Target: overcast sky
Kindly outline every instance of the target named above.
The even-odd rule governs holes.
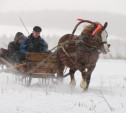
[[[118,13],[125,14],[126,16],[126,0],[0,0],[0,12],[17,11],[17,12],[19,11],[23,11],[40,10],[50,9],[52,10],[56,9],[73,10],[82,10],[99,11],[105,11],[114,13]]]
[[[78,18],[89,19],[89,20],[102,22],[102,24],[106,21],[110,22],[109,23],[108,31],[113,34],[115,35],[119,34],[119,36],[124,36],[125,34],[118,29],[125,29],[124,27],[126,24],[125,20],[126,16],[126,0],[0,0],[0,16],[1,14],[0,21],[0,35],[5,34],[11,34],[13,35],[18,31],[26,32],[19,19],[21,16],[26,25],[29,31],[31,32],[33,26],[37,25],[42,26],[43,30],[43,33],[50,34],[57,34],[57,30],[54,30],[54,28],[59,29],[60,27],[60,29],[71,30],[66,32],[71,32],[71,31],[76,23],[77,23],[76,19]],[[58,33],[61,34],[65,33],[63,31],[64,30],[61,30],[63,33],[60,32]],[[9,25],[10,26],[5,26],[5,25]],[[101,13],[98,12],[102,11],[101,12]],[[119,23],[121,24],[116,24]],[[119,27],[114,27],[117,26]]]

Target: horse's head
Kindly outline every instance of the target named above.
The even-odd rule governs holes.
[[[110,44],[107,44],[107,39],[108,35],[106,30],[105,30],[107,26],[107,21],[104,25],[103,27],[100,23],[96,22],[92,22],[88,20],[80,20],[82,21],[78,23],[75,27],[75,29],[74,29],[72,34],[74,34],[75,31],[80,24],[84,22],[90,23],[91,24],[87,26],[82,32],[80,36],[85,42],[86,40],[87,45],[95,48],[101,53],[106,54],[110,51],[109,48]]]
[[[104,25],[103,27],[101,24],[100,24],[96,22],[95,21],[94,25],[90,25],[92,26],[91,32],[88,38],[89,42],[89,44],[93,44],[91,45],[96,46],[97,49],[98,47],[99,52],[105,54],[106,54],[110,51],[109,48],[110,44],[107,44],[107,39],[108,35],[106,30],[105,30],[107,26],[107,21]]]

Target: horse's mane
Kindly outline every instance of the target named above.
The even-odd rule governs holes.
[[[98,24],[100,24],[102,26],[99,22],[94,22],[96,23],[86,26],[82,32],[81,33],[82,36],[85,37],[90,34],[92,34],[93,30],[94,31]]]

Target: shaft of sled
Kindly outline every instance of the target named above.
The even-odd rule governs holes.
[[[8,67],[13,67],[13,65],[8,62],[8,61],[3,58],[0,57],[0,60],[5,63]]]
[[[26,63],[22,63],[24,64],[19,64],[12,67],[10,67],[6,69],[0,70],[0,72],[5,72],[11,69],[18,68],[24,65],[26,65]]]

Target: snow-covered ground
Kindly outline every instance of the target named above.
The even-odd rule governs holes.
[[[0,73],[0,113],[126,113],[126,61],[124,60],[106,60],[100,59],[97,63],[97,65],[93,73],[88,91],[84,92],[83,91],[79,86],[81,79],[80,71],[79,73],[78,70],[75,74],[76,81],[77,83],[75,88],[74,89],[69,86],[69,82],[70,78],[68,77],[65,78],[63,83],[62,84],[54,85],[50,83],[49,85],[40,85],[40,83],[38,79],[33,79],[30,87],[15,82],[15,75],[4,73]]]

